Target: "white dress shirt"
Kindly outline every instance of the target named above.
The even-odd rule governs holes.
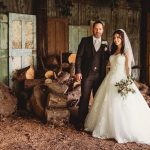
[[[101,37],[99,38],[95,38],[93,35],[93,43],[96,51],[98,51],[101,45]]]

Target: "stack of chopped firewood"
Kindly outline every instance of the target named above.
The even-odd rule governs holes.
[[[70,113],[67,107],[67,95],[65,95],[66,91],[67,93],[68,87],[66,84],[63,84],[59,82],[54,81],[51,83],[46,84],[49,90],[48,96],[47,99],[47,106],[45,112],[46,110],[46,115],[47,121],[51,124],[55,125],[56,126],[61,126],[65,125],[69,123]]]
[[[68,98],[68,93],[72,92],[75,86],[74,83],[75,83],[75,79],[74,75],[75,71],[74,65],[75,61],[75,56],[77,55],[72,54],[67,56],[69,57],[68,58],[66,62],[61,61],[60,66],[59,68],[58,66],[59,62],[54,57],[50,58],[48,62],[51,62],[50,67],[49,66],[45,67],[48,69],[43,70],[42,75],[44,71],[44,76],[40,79],[36,76],[36,72],[37,71],[33,70],[33,66],[24,68],[16,71],[13,78],[14,82],[14,88],[13,88],[17,96],[19,102],[19,106],[20,106],[19,110],[25,109],[31,112],[35,112],[33,113],[44,122],[48,122],[49,124],[57,126],[61,126],[66,124],[69,122],[70,116],[70,105],[68,105],[68,101],[70,102],[75,98],[69,99]],[[69,64],[69,68],[67,68],[68,66]]]
[[[56,79],[52,78],[46,79],[45,82],[37,84],[38,85],[34,84],[33,80],[25,80],[25,86],[26,88],[33,87],[33,90],[32,95],[29,101],[30,105],[30,108],[42,121],[47,122],[51,125],[58,126],[63,126],[69,123],[70,117],[70,112],[68,108],[68,99],[67,94],[69,89],[70,89],[71,79],[70,74],[66,72],[62,72],[62,73],[58,75]]]

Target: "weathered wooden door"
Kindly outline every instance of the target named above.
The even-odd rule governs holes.
[[[68,19],[62,18],[64,19],[60,18],[48,18],[48,55],[59,54],[64,52],[68,52],[68,40],[69,42],[68,37]]]
[[[34,65],[36,67],[36,26],[36,17],[33,15],[19,14],[13,13],[9,13],[9,82],[11,87],[11,82],[13,71],[17,70],[15,69],[20,69],[26,67],[30,65]]]
[[[2,82],[6,84],[8,84],[8,16],[5,14],[0,14],[0,82]]]

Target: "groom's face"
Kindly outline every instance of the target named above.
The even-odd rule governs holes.
[[[93,28],[93,34],[96,38],[100,38],[102,35],[104,30],[103,29],[103,25],[100,23],[99,23],[95,24],[95,26]]]

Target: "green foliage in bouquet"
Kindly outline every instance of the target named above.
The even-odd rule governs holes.
[[[134,93],[135,93],[135,89],[134,91],[132,84],[134,82],[134,78],[132,76],[128,76],[127,79],[122,79],[121,81],[117,82],[116,82],[115,86],[119,87],[118,88],[118,93],[122,94],[120,95],[123,96],[124,99],[125,97],[129,92]]]

